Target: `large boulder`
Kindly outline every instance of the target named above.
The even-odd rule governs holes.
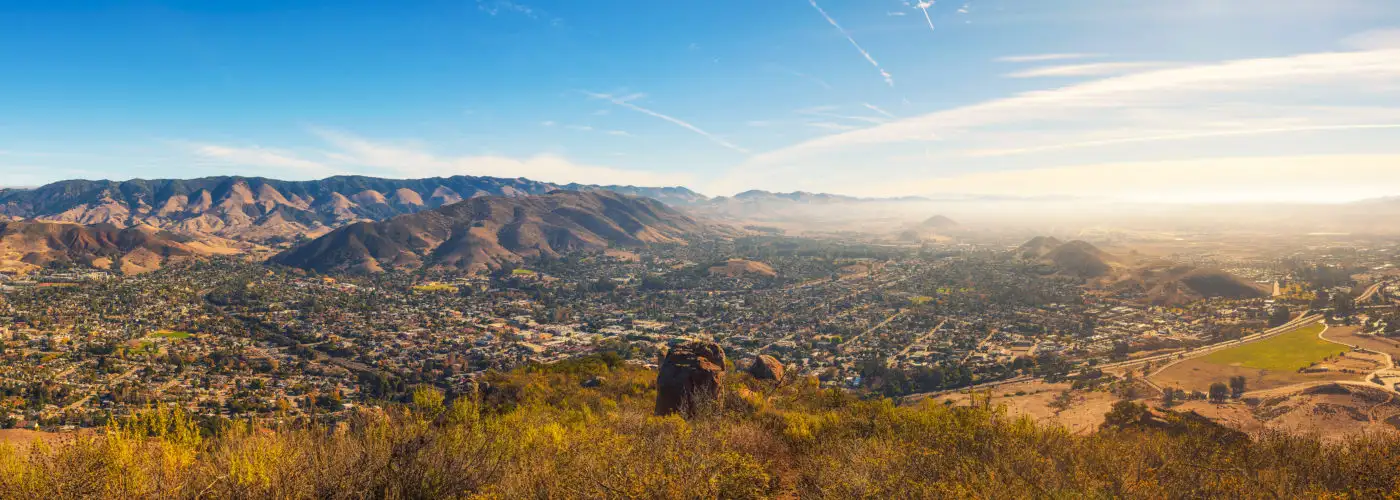
[[[657,378],[657,396],[655,408],[655,415],[670,415],[678,412],[687,417],[693,416],[704,409],[718,406],[726,360],[724,352],[717,343],[706,341],[690,341],[675,346],[668,350],[661,362]]]
[[[772,356],[768,355],[759,355],[750,366],[748,372],[756,379],[761,380],[782,381],[785,374],[785,369],[782,363]]]

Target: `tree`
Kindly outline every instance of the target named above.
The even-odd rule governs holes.
[[[1222,403],[1227,399],[1230,393],[1230,388],[1225,383],[1219,382],[1215,382],[1210,385],[1208,394],[1210,401],[1217,403]]]
[[[1163,389],[1163,405],[1168,408],[1174,405],[1179,396],[1176,389],[1168,387]]]
[[[1246,391],[1246,378],[1243,376],[1232,376],[1229,380],[1229,385],[1230,393],[1232,398],[1238,398]]]
[[[1150,413],[1145,405],[1126,401],[1120,401],[1115,403],[1110,411],[1105,414],[1105,420],[1101,427],[1106,429],[1109,428],[1126,428],[1133,425],[1146,422],[1150,417]]]
[[[1049,407],[1055,410],[1056,414],[1069,409],[1073,402],[1073,398],[1071,390],[1065,390],[1060,393],[1049,403]]]
[[[1290,320],[1290,311],[1285,307],[1279,306],[1272,309],[1269,315],[1268,324],[1270,328],[1281,326]]]

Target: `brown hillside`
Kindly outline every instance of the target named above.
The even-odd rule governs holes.
[[[681,244],[706,230],[701,224],[654,200],[601,191],[588,192],[558,191],[546,195],[514,197],[480,197],[432,210],[397,217],[381,222],[360,222],[339,229],[274,257],[273,262],[294,267],[323,271],[376,272],[391,268],[411,269],[423,266],[469,270],[492,269],[529,258],[555,258],[566,252],[602,250],[613,246],[632,247],[654,244]]]
[[[115,269],[125,273],[140,273],[156,269],[167,262],[201,255],[206,253],[176,240],[173,234],[142,226],[122,229],[108,224],[86,226],[77,224],[30,221],[0,222],[0,270],[26,272],[57,263],[71,263],[106,269]]]

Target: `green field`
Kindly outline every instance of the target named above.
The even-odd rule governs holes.
[[[427,284],[415,286],[414,285],[413,290],[423,292],[454,292],[458,289],[455,285],[436,283],[431,283]]]
[[[189,338],[192,334],[188,332],[165,330],[161,330],[151,334],[152,337],[171,339],[184,339]]]
[[[511,274],[518,276],[530,276],[536,274],[534,271],[527,269],[514,269]]]
[[[1310,365],[1327,357],[1350,351],[1348,347],[1319,339],[1318,334],[1325,328],[1320,324],[1305,327],[1264,340],[1229,349],[1218,351],[1199,358],[1203,362],[1220,365],[1244,367],[1275,371],[1292,372]]]

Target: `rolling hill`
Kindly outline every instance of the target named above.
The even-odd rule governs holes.
[[[1123,259],[1106,252],[1085,241],[1062,242],[1054,237],[1038,236],[1012,251],[1016,258],[1039,263],[1050,274],[1080,278],[1093,288],[1139,296],[1148,304],[1173,306],[1207,298],[1247,299],[1264,297],[1268,295],[1262,287],[1221,270],[1180,264],[1165,260],[1145,259]]]
[[[593,251],[613,247],[634,247],[655,244],[681,244],[708,231],[707,227],[655,200],[603,191],[557,191],[549,194],[516,197],[496,196],[480,197],[426,211],[396,217],[380,222],[356,222],[274,256],[272,263],[324,272],[379,272],[387,269],[448,268],[475,271],[492,269],[531,258],[554,258],[571,251]]]
[[[1134,290],[1145,294],[1147,301],[1155,305],[1173,306],[1207,298],[1249,299],[1267,297],[1268,293],[1262,286],[1249,282],[1222,270],[1167,263],[1140,265],[1110,287],[1116,290]]]
[[[197,244],[192,245],[181,242],[176,235],[147,226],[120,228],[109,224],[85,225],[78,224],[30,221],[0,221],[0,271],[25,273],[49,265],[76,264],[134,274],[153,270],[168,262],[212,253]]]

